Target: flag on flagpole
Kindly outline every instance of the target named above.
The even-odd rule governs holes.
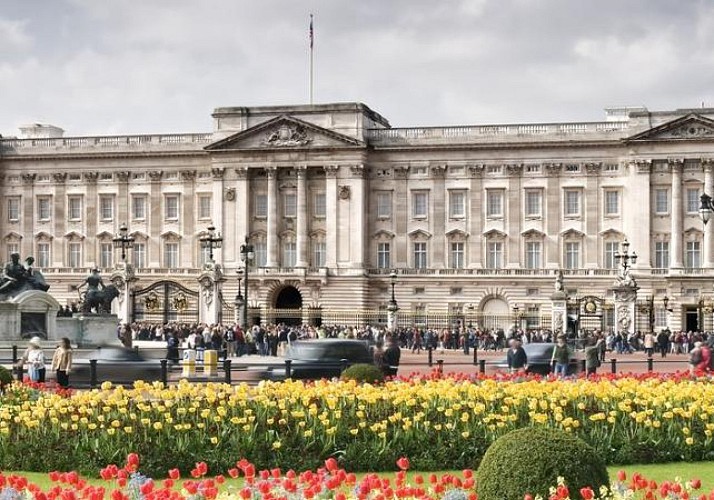
[[[314,41],[313,19],[313,16],[314,15],[310,14],[309,35],[310,50],[311,49],[313,49]]]

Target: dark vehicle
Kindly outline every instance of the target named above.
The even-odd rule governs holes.
[[[556,343],[531,343],[522,345],[527,355],[527,373],[543,375],[547,375],[551,373],[553,369],[551,362],[553,351],[555,347]],[[576,374],[579,370],[579,365],[578,360],[573,353],[570,360],[568,368],[568,375]],[[507,370],[509,366],[505,358],[496,365],[498,370]]]
[[[118,346],[104,346],[86,354],[83,358],[74,359],[70,375],[70,385],[75,386],[90,385],[90,360],[97,359],[97,380],[99,384],[106,381],[118,384],[131,385],[137,380],[148,381],[156,381],[161,380],[161,366],[159,360],[146,358],[137,351]]]
[[[359,363],[373,363],[373,356],[367,343],[359,340],[341,339],[322,339],[318,340],[297,341],[292,342],[285,357],[291,360],[291,378],[298,379],[314,379],[339,377],[344,367]]]

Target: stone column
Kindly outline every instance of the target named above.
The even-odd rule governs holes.
[[[670,269],[681,269],[683,266],[683,252],[682,241],[683,237],[682,220],[682,178],[683,160],[677,159],[668,161],[672,172],[672,193],[671,222]]]
[[[67,215],[65,209],[67,201],[66,198],[66,183],[67,174],[64,172],[56,172],[52,174],[55,190],[53,200],[53,216],[52,214],[53,234],[56,236],[67,234]],[[20,253],[23,257],[27,255],[35,255],[35,249],[31,249],[29,253]],[[63,238],[54,238],[59,240],[60,245]],[[94,234],[88,236],[92,237],[97,236]],[[96,240],[93,237],[91,241]]]
[[[481,164],[473,165],[468,166],[469,184],[468,197],[469,201],[468,205],[469,215],[467,221],[467,230],[470,235],[468,242],[468,268],[481,268],[485,267],[485,262],[483,258],[483,241],[481,236],[485,228],[485,220],[481,215],[483,194],[482,183],[482,178],[484,166]]]
[[[369,262],[369,256],[365,255],[367,238],[366,231],[366,215],[369,209],[366,205],[365,172],[365,168],[363,164],[350,166],[352,180],[351,183],[351,192],[349,201],[350,211],[350,227],[357,229],[349,233],[350,249],[350,267],[357,269],[362,269],[365,262]]]
[[[87,187],[85,205],[86,209],[85,213],[86,217],[86,230],[85,234],[94,242],[98,231],[98,208],[99,202],[97,192],[97,188],[98,172],[84,172],[84,180]],[[94,244],[88,244],[85,242],[83,250],[84,252],[84,261],[85,265],[89,265],[93,263],[99,263],[96,254],[96,248]]]
[[[296,167],[297,179],[297,212],[296,237],[297,257],[295,267],[302,268],[308,267],[310,261],[308,251],[308,214],[307,169],[304,165]]]
[[[124,223],[128,225],[130,224],[130,219],[129,208],[130,200],[128,184],[130,173],[127,171],[116,172],[118,190],[117,195],[117,225]]]
[[[337,177],[339,169],[339,165],[330,165],[325,167],[326,177],[326,184],[325,188],[326,198],[326,230],[327,234],[326,239],[326,267],[332,269],[337,268],[337,257],[338,231],[337,216],[338,198]]]
[[[504,194],[503,205],[505,225],[503,230],[507,233],[506,252],[504,267],[518,269],[522,267],[522,257],[523,253],[522,249],[521,222],[523,218],[522,195],[522,178],[523,164],[517,163],[504,166],[508,175],[508,189]],[[509,195],[513,193],[518,195]]]
[[[431,165],[430,172],[433,180],[429,204],[431,226],[433,234],[433,239],[430,245],[429,267],[438,269],[442,269],[448,266],[448,252],[445,252],[446,242],[445,234],[446,230],[447,204],[445,188],[445,179],[446,165]]]
[[[31,173],[26,173],[21,175],[23,184],[22,201],[22,210],[21,215],[22,223],[21,227],[24,234],[34,234],[37,232],[34,225],[35,217],[35,207],[34,182],[37,174]],[[61,266],[65,266],[61,257],[63,255],[62,248],[64,239],[56,237],[53,242],[54,246],[51,257],[54,261],[58,261],[62,262]],[[33,251],[33,238],[23,238],[21,242],[21,255],[31,255]]]
[[[182,197],[183,209],[180,213],[180,226],[182,229],[181,234],[188,235],[194,235],[196,232],[196,203],[195,186],[196,170],[180,171],[181,178],[183,182],[182,191]],[[182,238],[179,256],[184,266],[191,267],[197,266],[199,259],[196,253],[200,251],[196,245],[194,236],[187,238]]]
[[[711,269],[714,265],[714,224],[704,224],[704,230],[703,253],[703,268]],[[704,193],[705,193],[711,196],[714,192],[714,177],[712,174],[714,167],[714,159],[702,159],[701,162],[704,172]]]
[[[235,169],[237,177],[235,188],[236,212],[235,216],[236,220],[236,244],[238,248],[244,241],[245,236],[249,236],[250,232],[250,192],[248,167],[239,167]],[[236,254],[236,261],[240,260],[240,255]]]
[[[268,177],[268,188],[267,199],[268,205],[267,228],[267,258],[266,267],[270,268],[279,266],[278,255],[278,247],[279,243],[278,232],[278,207],[277,198],[278,194],[277,189],[277,168],[273,167],[269,167],[265,169]]]
[[[544,242],[543,253],[543,261],[547,267],[560,268],[563,262],[563,256],[560,250],[560,228],[562,217],[562,210],[560,202],[562,189],[559,178],[562,167],[562,163],[548,163],[543,165],[545,169],[547,177],[547,186],[543,196],[542,204],[543,216],[545,217],[546,235]]]
[[[147,243],[149,247],[147,250],[147,263],[146,267],[161,267],[163,264],[161,231],[163,219],[162,209],[164,202],[161,191],[161,185],[162,171],[149,171],[150,187],[150,208],[148,230],[149,235]]]

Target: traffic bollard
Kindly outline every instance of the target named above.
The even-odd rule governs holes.
[[[90,387],[94,388],[98,385],[97,370],[97,360],[92,358],[89,362],[90,366]]]
[[[225,358],[223,362],[224,375],[224,379],[225,383],[230,385],[232,381],[231,378],[231,366],[232,362],[230,358]]]
[[[168,385],[168,360],[166,359],[161,359],[160,362],[161,366],[160,379],[163,385],[166,386]]]

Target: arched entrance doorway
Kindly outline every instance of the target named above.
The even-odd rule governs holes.
[[[275,300],[275,306],[274,323],[283,323],[293,325],[298,325],[302,323],[302,306],[303,304],[302,297],[298,289],[292,286],[286,286],[277,293]]]
[[[499,297],[493,297],[486,300],[482,305],[482,323],[481,327],[487,329],[502,329],[507,332],[512,320],[508,304],[505,300]]]

